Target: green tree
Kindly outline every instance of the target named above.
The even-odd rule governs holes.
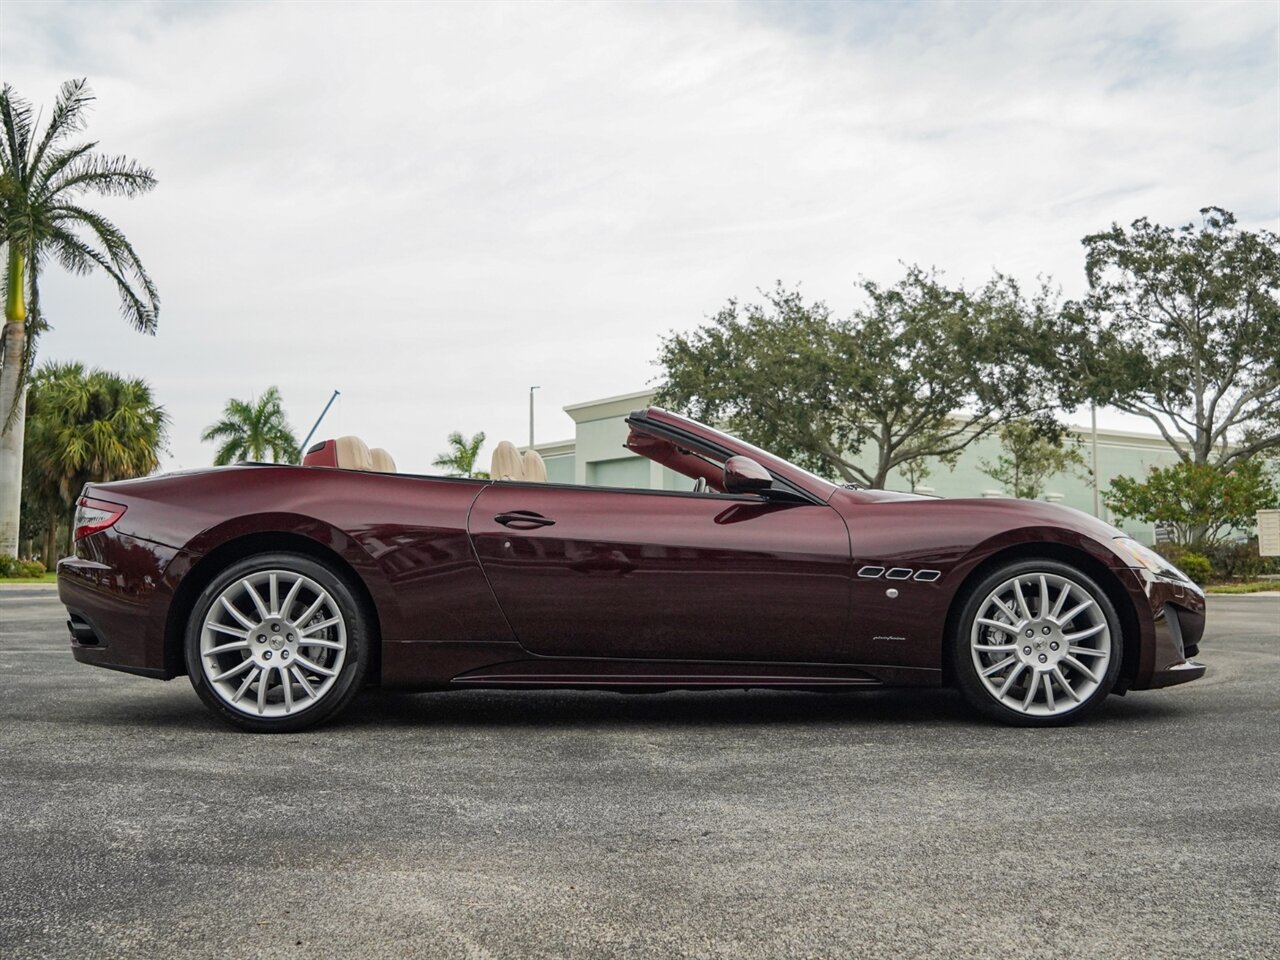
[[[1097,401],[1150,419],[1180,458],[1189,463],[1230,466],[1280,447],[1280,237],[1268,231],[1240,231],[1233,213],[1214,207],[1201,209],[1202,223],[1174,229],[1138,219],[1127,230],[1119,226],[1084,238],[1089,293],[1082,301],[1065,305],[1067,314],[1077,325],[1074,343],[1080,375]]]
[[[45,518],[45,561],[52,559],[56,526],[69,520],[83,484],[141,476],[155,470],[166,444],[169,419],[162,406],[157,404],[147,382],[98,369],[86,370],[80,363],[46,364],[32,377],[28,399],[24,457],[25,495]]]
[[[259,399],[251,397],[248,402],[232,398],[225,404],[222,419],[206,428],[201,437],[203,442],[220,442],[214,461],[214,465],[224,465],[241,460],[261,462],[296,463],[301,459],[298,442],[287,420],[277,386],[270,386]]]
[[[985,460],[979,462],[982,472],[996,481],[1018,498],[1037,499],[1043,494],[1046,481],[1052,476],[1085,466],[1085,461],[1078,448],[1078,441],[1068,437],[1062,425],[1016,420],[1002,425],[998,431],[1002,449],[994,462]]]
[[[468,440],[460,431],[453,431],[447,438],[450,450],[437,456],[433,461],[433,466],[444,468],[449,476],[476,477],[487,478],[487,473],[475,470],[481,448],[486,438],[485,432],[478,432]]]
[[[1280,506],[1275,478],[1259,456],[1246,459],[1236,459],[1231,467],[1184,461],[1165,468],[1152,468],[1145,482],[1123,476],[1114,479],[1106,495],[1106,503],[1117,517],[1172,526],[1177,543],[1201,550],[1220,544],[1232,528],[1247,529],[1253,525],[1257,511]]]
[[[924,458],[952,458],[974,440],[1012,418],[1045,416],[1055,406],[1075,403],[1071,379],[1058,376],[1061,317],[1053,293],[1045,286],[1028,298],[1011,279],[998,275],[977,291],[945,287],[935,274],[913,266],[894,287],[863,282],[864,304],[847,320],[835,318],[823,302],[806,303],[798,292],[777,286],[760,305],[730,302],[705,325],[687,334],[675,333],[663,340],[658,361],[664,374],[657,402],[726,426],[748,440],[815,471],[881,489],[892,469]]]
[[[960,451],[956,451],[951,454],[941,457],[932,458],[923,456],[906,461],[897,466],[897,470],[907,482],[910,490],[914,491],[935,473],[935,466],[944,466],[949,470],[954,470],[960,457]]]
[[[35,131],[31,106],[6,84],[0,92],[0,239],[5,265],[5,319],[0,345],[0,555],[16,553],[21,496],[25,383],[32,361],[35,339],[44,325],[40,309],[39,280],[42,266],[51,259],[74,274],[87,274],[99,268],[115,281],[124,319],[141,332],[155,333],[159,308],[158,292],[129,240],[113,222],[79,202],[84,194],[132,197],[149,191],[156,183],[152,171],[123,156],[107,156],[96,151],[97,141],[67,142],[84,128],[86,109],[93,99],[85,79],[64,82],[42,134]]]

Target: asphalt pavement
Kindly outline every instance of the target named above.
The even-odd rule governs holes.
[[[369,692],[338,721],[303,735],[260,737],[233,732],[213,720],[184,679],[163,683],[78,665],[67,648],[62,610],[50,588],[0,587],[0,958],[269,958],[599,957],[1168,958],[1280,958],[1280,597],[1212,597],[1202,655],[1210,674],[1192,685],[1114,698],[1089,722],[1065,729],[1015,730],[976,719],[947,691],[880,691],[843,694],[726,691],[631,695],[585,692],[462,692],[414,695]]]

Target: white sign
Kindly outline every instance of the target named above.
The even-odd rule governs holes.
[[[1259,552],[1261,556],[1280,556],[1280,509],[1258,510],[1257,519],[1259,542]]]

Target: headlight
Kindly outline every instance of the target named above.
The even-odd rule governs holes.
[[[1190,578],[1169,561],[1153,550],[1129,537],[1120,537],[1113,540],[1121,553],[1131,561],[1130,566],[1146,569],[1158,575],[1191,582]]]

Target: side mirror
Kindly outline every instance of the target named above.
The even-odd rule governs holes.
[[[769,472],[753,459],[745,456],[733,456],[724,463],[723,486],[726,493],[733,494],[758,493],[770,489],[773,483],[773,479]]]

